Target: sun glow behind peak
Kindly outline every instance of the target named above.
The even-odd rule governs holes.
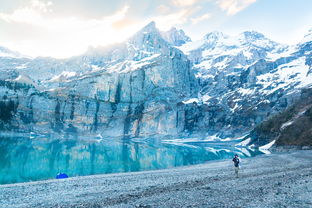
[[[113,1],[105,0],[23,0],[19,1],[1,0],[0,13],[0,45],[29,56],[50,56],[58,58],[64,58],[84,53],[89,46],[97,47],[124,41],[151,21],[155,21],[158,28],[163,31],[168,30],[172,27],[182,28],[193,40],[202,38],[207,33],[211,31],[221,31],[227,34],[232,35],[251,30],[262,32],[272,39],[286,44],[299,42],[305,32],[312,27],[310,20],[312,15],[309,9],[312,5],[312,1],[304,0],[293,1],[289,0],[209,0],[205,1],[199,0],[137,0],[133,1],[117,0]]]
[[[53,15],[52,2],[43,3],[37,0],[35,0],[28,6],[15,10],[13,13],[7,14],[0,13],[0,18],[10,23],[27,24],[29,28],[39,32],[35,34],[35,38],[22,40],[17,42],[14,41],[5,43],[5,46],[9,48],[34,57],[39,56],[51,56],[57,58],[64,58],[80,54],[86,51],[89,46],[95,46],[113,44],[124,40],[139,29],[142,25],[125,18],[129,8],[129,6],[125,6],[111,15],[95,19],[96,18],[87,18],[75,16],[65,17],[57,16]]]

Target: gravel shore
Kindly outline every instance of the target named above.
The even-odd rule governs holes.
[[[203,207],[243,207],[250,208],[257,207],[261,208],[270,207],[296,207],[305,208],[312,207],[312,150],[307,150],[296,151],[272,154],[243,159],[239,178],[235,178],[233,166],[231,160],[209,162],[204,164],[163,170],[115,174],[78,177],[66,179],[4,185],[0,185],[0,207],[6,208],[29,207],[109,207]]]

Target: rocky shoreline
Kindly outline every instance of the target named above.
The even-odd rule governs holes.
[[[240,178],[235,178],[231,161],[227,160],[209,162],[204,164],[163,170],[115,174],[89,176],[64,179],[5,185],[0,185],[0,207],[9,207],[13,208],[22,207],[250,207],[312,207],[312,201],[312,155],[312,150],[298,150],[285,153],[277,153],[243,159]]]

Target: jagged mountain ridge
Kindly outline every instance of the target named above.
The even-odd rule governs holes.
[[[285,109],[300,96],[300,89],[312,83],[307,75],[311,67],[310,45],[307,36],[303,42],[295,46],[285,46],[270,40],[262,34],[253,31],[242,33],[235,38],[218,32],[208,33],[202,40],[192,42],[182,30],[172,29],[166,32],[159,32],[153,21],[125,42],[107,47],[91,48],[83,55],[62,60],[50,58],[1,58],[0,67],[3,82],[1,87],[2,101],[10,112],[9,120],[3,120],[0,127],[7,130],[13,127],[17,130],[47,132],[51,130],[62,132],[70,131],[100,133],[104,135],[133,136],[141,136],[154,134],[173,135],[192,135],[203,134],[207,136],[216,134],[220,137],[236,137],[250,131],[253,127],[272,115]]]
[[[213,32],[204,36],[201,40],[178,47],[185,52],[193,63],[193,67],[200,84],[200,92],[198,97],[185,102],[197,107],[196,113],[190,113],[189,116],[196,115],[196,122],[192,124],[193,131],[198,131],[199,127],[208,131],[212,134],[216,134],[222,137],[230,137],[237,136],[243,132],[247,132],[262,121],[275,114],[285,109],[300,97],[300,89],[307,87],[312,84],[311,72],[311,42],[307,38],[302,42],[294,46],[288,46],[282,45],[268,39],[262,34],[255,32],[244,32],[235,37],[231,37],[219,32]]]
[[[5,57],[10,58],[20,58],[24,56],[19,53],[15,51],[13,51],[5,47],[1,47],[0,45],[0,56],[1,58]]]
[[[161,32],[162,37],[168,42],[175,46],[181,46],[187,43],[192,41],[190,37],[186,35],[184,31],[180,29],[179,30],[174,27],[173,26],[170,30],[163,32]]]

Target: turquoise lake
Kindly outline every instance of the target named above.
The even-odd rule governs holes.
[[[236,148],[233,141],[221,142],[205,141],[193,139],[178,140],[173,138],[166,139],[144,138],[131,139],[123,138],[66,138],[56,139],[49,137],[0,137],[0,184],[24,182],[52,179],[59,173],[66,173],[69,177],[89,175],[137,171],[161,169],[203,163],[211,160],[226,159],[231,159],[236,152],[242,157],[251,157],[262,153],[256,150],[244,149]]]

